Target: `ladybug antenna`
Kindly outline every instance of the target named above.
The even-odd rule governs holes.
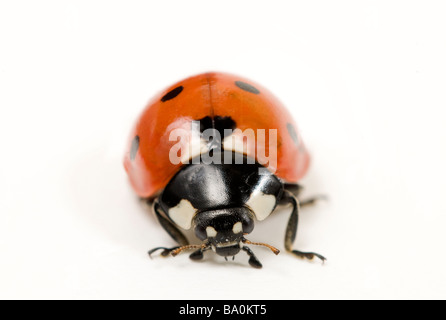
[[[177,248],[171,251],[170,254],[174,257],[178,255],[180,253],[185,250],[195,249],[199,249],[204,250],[209,247],[207,244],[204,244],[200,245],[188,245]]]
[[[275,255],[278,255],[280,252],[280,250],[270,245],[264,243],[252,242],[244,238],[243,237],[242,242],[245,244],[255,245],[262,246],[269,248]]]

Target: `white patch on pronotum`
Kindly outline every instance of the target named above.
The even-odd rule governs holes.
[[[181,163],[184,164],[190,164],[191,159],[195,159],[202,154],[209,152],[208,142],[201,138],[200,129],[200,121],[193,121],[190,123],[179,123],[177,128],[174,123],[168,127],[175,127],[169,134],[169,141],[176,142],[169,150],[169,159],[172,164],[177,165]],[[193,162],[199,163],[200,162],[199,158]],[[191,125],[191,129],[186,128]]]
[[[242,154],[246,152],[244,144],[243,137],[240,137],[232,135],[228,137],[226,137],[223,141],[223,149],[238,152]]]
[[[276,204],[276,196],[272,195],[265,194],[259,191],[255,191],[250,197],[246,204],[254,213],[257,219],[257,220],[261,221],[267,218],[272,212]]]
[[[235,223],[232,230],[234,234],[237,234],[242,232],[243,231],[243,227],[241,222],[236,222],[238,223]]]
[[[192,224],[192,220],[195,215],[197,210],[196,210],[188,200],[182,199],[178,204],[178,205],[174,207],[169,209],[169,216],[177,225],[186,230],[190,229]]]
[[[210,152],[209,151],[207,144],[207,142],[202,139],[198,136],[198,137],[193,136],[193,137],[189,144],[185,150],[184,154],[181,155],[181,163],[185,164],[189,164],[192,158],[193,159],[194,159],[204,153]],[[198,162],[199,164],[199,159]]]
[[[241,154],[255,154],[256,143],[255,145],[256,138],[255,133],[253,129],[247,129],[243,131],[239,129],[234,129],[232,134],[224,138],[222,145],[223,145],[223,149],[240,153]]]
[[[212,226],[208,226],[206,229],[206,233],[208,238],[215,237],[216,237],[217,233],[217,231]]]

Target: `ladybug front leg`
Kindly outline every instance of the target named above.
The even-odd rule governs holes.
[[[161,208],[158,201],[156,199],[153,203],[153,209],[158,220],[161,225],[164,229],[172,238],[174,240],[180,245],[172,248],[158,247],[153,249],[148,252],[150,257],[155,251],[163,250],[160,255],[165,257],[170,255],[172,251],[184,246],[188,246],[189,244],[188,240],[178,228],[164,216]]]
[[[285,236],[285,249],[289,252],[301,258],[305,258],[311,260],[316,257],[325,262],[326,258],[319,254],[312,252],[302,252],[297,250],[293,250],[292,247],[297,234],[298,223],[299,215],[299,206],[300,208],[299,202],[295,196],[289,191],[285,190],[285,191],[281,200],[281,204],[292,204],[292,212],[290,217],[288,223]]]
[[[328,199],[327,197],[323,195],[318,195],[320,196],[316,196],[302,200],[299,200],[299,207],[301,208],[310,206],[314,205],[321,200],[323,200],[327,201]]]

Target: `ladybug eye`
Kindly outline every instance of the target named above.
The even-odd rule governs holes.
[[[203,226],[199,225],[195,227],[195,235],[201,240],[205,240],[207,239],[207,235],[206,230]]]
[[[245,219],[242,223],[243,229],[243,233],[251,233],[253,231],[254,227],[254,222],[253,220],[248,218],[249,219]]]

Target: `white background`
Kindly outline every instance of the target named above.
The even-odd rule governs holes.
[[[446,219],[445,191],[446,139],[446,5],[440,1],[223,1],[0,1],[0,298],[284,299],[446,298],[446,259],[444,254]],[[130,187],[122,165],[123,152],[131,126],[152,95],[184,77],[209,70],[230,72],[255,80],[270,89],[291,109],[313,157],[312,168],[303,182],[307,195],[328,194],[330,201],[303,211],[296,248],[323,253],[329,260],[326,265],[302,261],[282,252],[278,257],[262,247],[253,248],[265,267],[261,271],[249,268],[246,255],[239,254],[235,262],[225,263],[223,259],[207,253],[205,262],[190,262],[188,255],[150,260],[145,253],[152,247],[175,245],[137,200]],[[257,226],[250,240],[267,242],[283,249],[283,237],[289,210],[283,210]]]

